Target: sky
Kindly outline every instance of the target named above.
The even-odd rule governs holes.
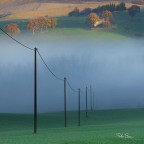
[[[88,106],[90,109],[90,84],[92,87],[92,93],[94,93],[94,109],[104,109],[127,108],[136,108],[144,106],[144,51],[143,47],[144,43],[142,39],[125,38],[119,39],[94,39],[96,38],[88,39],[66,38],[54,36],[48,36],[43,41],[43,36],[39,39],[34,36],[31,40],[28,36],[16,37],[17,39],[33,48],[36,46],[47,64],[55,75],[63,79],[65,76],[75,90],[81,89],[81,109],[85,110],[85,89],[88,85]],[[34,72],[34,55],[33,51],[26,49],[13,41],[6,36],[0,36],[0,44],[1,42],[0,52],[0,113],[29,113],[33,112],[33,91]],[[64,91],[63,93],[64,86],[63,82],[56,79],[46,68],[38,55],[37,59],[38,73],[37,77],[38,79],[38,112],[63,111]],[[78,93],[71,91],[67,84],[67,106],[68,110],[77,110],[78,98]]]

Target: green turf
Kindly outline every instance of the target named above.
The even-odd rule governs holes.
[[[114,16],[115,22],[117,26],[116,32],[118,32],[128,36],[137,36],[138,34],[140,35],[144,35],[144,11],[141,11],[141,13],[136,15],[134,18],[131,18],[128,14],[128,12],[114,13]],[[128,32],[127,30],[128,28]]]
[[[85,117],[85,113],[84,110],[81,114],[81,127],[77,127],[77,112],[68,112],[68,119],[67,128],[64,128],[63,117],[63,112],[52,113],[38,114],[38,132],[35,136],[33,133],[33,116],[30,114],[0,114],[0,144],[143,144],[144,142],[144,134],[143,136],[144,130],[144,109],[124,109],[122,110],[100,110],[88,113],[88,118]],[[133,138],[119,138],[116,134],[118,133],[124,134],[128,133]]]
[[[67,17],[58,17],[57,20],[57,27],[62,28],[86,28],[86,17],[71,17],[65,16]]]
[[[141,11],[141,13],[137,15],[132,19],[128,14],[128,12],[114,12],[113,15],[115,24],[116,23],[115,27],[111,29],[97,28],[96,30],[92,31],[87,28],[86,23],[86,17],[67,17],[69,16],[63,17],[57,17],[57,27],[55,31],[55,33],[61,33],[66,34],[68,33],[72,35],[75,34],[75,33],[84,35],[101,36],[105,38],[104,34],[105,35],[109,35],[110,37],[121,36],[121,35],[126,36],[134,36],[134,37],[138,36],[140,37],[144,35],[144,30],[143,25],[144,27],[144,11]],[[3,27],[7,24],[12,23],[17,23],[19,26],[22,32],[23,33],[27,32],[26,27],[28,20],[11,20],[9,21],[0,21],[0,26]],[[46,34],[51,34],[50,31],[52,31],[50,28],[47,33],[46,31]],[[40,31],[36,32],[39,33],[40,33]]]

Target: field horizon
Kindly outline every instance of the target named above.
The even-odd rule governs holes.
[[[85,117],[85,111],[81,111],[81,125],[79,128],[77,125],[77,112],[75,111],[67,112],[67,128],[64,128],[63,116],[63,112],[53,113],[46,113],[38,115],[38,133],[35,135],[33,135],[33,115],[5,114],[0,114],[1,120],[0,133],[1,137],[0,142],[4,144],[13,144],[17,143],[22,144],[38,144],[40,143],[45,144],[47,143],[52,144],[56,143],[63,144],[92,144],[116,144],[114,143],[121,144],[143,144],[144,140],[143,135],[144,118],[143,114],[144,110],[143,108],[139,109],[130,109],[108,110],[97,110],[92,112],[88,111],[88,118]]]

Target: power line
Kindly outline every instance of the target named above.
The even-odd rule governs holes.
[[[31,50],[35,50],[34,49],[27,46],[23,44],[17,40],[15,39],[6,32],[1,28],[0,29],[4,34],[5,34],[16,42],[23,46],[24,47]]]
[[[37,51],[41,59],[48,70],[55,78],[61,81],[65,81],[61,78],[60,78],[54,74],[50,68],[48,66],[44,60],[42,56],[38,50]]]
[[[77,90],[73,89],[68,80],[67,79],[67,83],[70,88],[73,92],[79,92]]]
[[[19,44],[26,48],[30,50],[33,50],[34,52],[34,49],[29,47],[22,43],[17,40],[11,36],[4,30],[0,27],[0,30],[10,38]],[[55,78],[61,81],[65,81],[61,78],[60,78],[54,74],[47,64],[46,63],[39,51],[37,50],[38,53],[41,59],[48,70]],[[73,89],[68,80],[67,79],[67,83],[70,88],[73,92],[79,92],[77,90]]]
[[[57,79],[61,81],[65,81],[61,78],[60,78],[54,74],[50,68],[48,66],[44,60],[42,56],[38,50],[37,51],[41,59],[46,67],[53,76]],[[70,88],[73,92],[79,92],[73,88],[72,87],[69,82],[70,81],[66,80],[67,83]]]

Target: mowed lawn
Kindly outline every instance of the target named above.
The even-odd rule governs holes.
[[[123,109],[121,110],[99,110],[88,113],[88,118],[85,117],[85,113],[83,110],[81,113],[81,125],[79,128],[77,125],[77,112],[67,112],[67,128],[64,128],[64,121],[63,112],[52,113],[38,114],[38,134],[33,134],[33,114],[0,114],[0,144],[144,144],[144,109]],[[125,137],[121,138],[117,136],[118,133],[131,136],[132,137]]]

